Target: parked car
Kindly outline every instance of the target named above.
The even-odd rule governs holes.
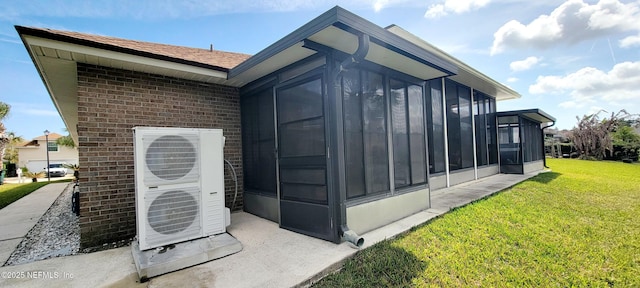
[[[49,177],[62,177],[66,175],[67,174],[67,170],[64,166],[63,168],[63,164],[49,164],[49,169],[45,168],[44,170],[46,176],[46,173],[49,173]]]

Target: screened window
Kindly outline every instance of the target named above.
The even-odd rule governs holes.
[[[362,117],[362,97],[360,81],[360,76],[358,70],[352,69],[345,73],[342,82],[344,131],[345,151],[345,161],[347,198],[352,198],[365,195],[364,160],[364,151]]]
[[[474,147],[473,136],[472,116],[471,107],[471,92],[469,88],[464,86],[458,85],[458,90],[460,118],[460,151],[462,168],[474,167],[474,158],[473,151]]]
[[[447,127],[449,160],[449,167],[451,171],[461,169],[462,167],[461,135],[460,126],[460,109],[457,85],[455,82],[446,79],[445,84],[445,92],[447,111]]]
[[[485,108],[485,97],[482,93],[474,92],[474,101],[473,105],[474,111],[474,117],[476,137],[476,157],[478,166],[483,166],[488,164],[488,160],[487,133],[486,119]]]
[[[268,88],[246,96],[241,100],[242,110],[242,130],[244,170],[244,185],[247,190],[251,190],[275,196],[276,192],[275,140],[274,126],[273,101],[272,89]]]
[[[425,129],[424,125],[425,121],[424,105],[423,101],[424,97],[423,88],[417,85],[409,85],[407,89],[408,93],[409,128],[410,144],[411,170],[411,174],[412,184],[426,183],[426,156]]]
[[[386,99],[382,75],[376,73],[352,69],[344,74],[342,81],[344,132],[347,197],[352,198],[388,191],[390,186],[387,141]]]
[[[396,188],[419,184],[426,182],[426,152],[424,123],[423,98],[423,90],[421,86],[415,85],[410,85],[404,82],[395,80],[390,80],[392,124],[394,165],[394,184]]]
[[[362,71],[363,95],[363,120],[365,173],[367,194],[384,192],[389,190],[387,136],[385,108],[385,96],[382,75],[372,72]]]
[[[489,164],[498,164],[498,150],[497,131],[497,127],[496,108],[495,99],[487,97],[485,102],[485,106],[487,126],[487,135],[489,160]]]
[[[544,157],[542,148],[543,142],[542,136],[540,128],[540,124],[526,119],[521,120],[523,131],[523,137],[522,137],[524,157],[524,162],[528,162],[541,160]]]
[[[411,184],[410,170],[409,139],[407,123],[408,123],[407,114],[406,88],[404,83],[399,81],[391,80],[390,82],[392,123],[394,171],[395,179],[394,178],[395,187],[403,187]]]
[[[495,153],[495,145],[491,145],[491,143],[495,143],[495,130],[491,129],[490,101],[492,100],[489,96],[474,90],[474,101],[473,105],[476,137],[476,151],[477,165],[480,166],[489,165],[492,151],[493,148]]]
[[[459,84],[451,80],[446,79],[445,82],[445,91],[447,110],[447,123],[449,160],[450,170],[452,171],[465,168],[469,168],[474,166],[474,159],[473,150],[474,146],[473,137],[472,111],[471,92],[470,88]]]
[[[428,103],[427,108],[429,122],[432,122],[428,125],[429,147],[429,165],[430,173],[437,173],[445,171],[445,152],[443,107],[442,90],[442,79],[436,79],[428,82],[427,87],[429,93],[427,99]]]

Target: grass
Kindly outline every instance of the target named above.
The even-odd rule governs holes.
[[[18,200],[23,197],[40,188],[50,183],[48,182],[34,182],[36,183],[31,183],[15,184],[7,183],[0,185],[0,209],[1,209]]]
[[[386,241],[359,252],[347,262],[342,270],[321,280],[315,287],[443,287],[477,286],[546,287],[640,287],[640,165],[611,162],[600,162],[566,159],[550,159],[547,164],[554,170],[523,182],[494,196],[455,210],[421,226],[393,240]]]

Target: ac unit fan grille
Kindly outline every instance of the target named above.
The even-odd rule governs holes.
[[[192,194],[186,192],[181,190],[174,190],[163,193],[150,203],[148,210],[147,220],[152,229],[157,232],[166,235],[174,234],[184,231],[189,228],[199,215],[199,204]]]
[[[174,180],[182,178],[192,170],[197,162],[197,150],[189,140],[181,136],[175,135],[166,135],[155,139],[149,146],[146,152],[145,159],[148,170],[157,177],[164,180]]]

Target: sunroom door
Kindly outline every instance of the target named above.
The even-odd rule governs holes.
[[[332,241],[334,236],[330,209],[327,182],[327,147],[325,137],[325,108],[322,77],[319,75],[314,77],[303,79],[276,89],[277,116],[278,130],[278,145],[280,220],[280,227],[311,236]]]

